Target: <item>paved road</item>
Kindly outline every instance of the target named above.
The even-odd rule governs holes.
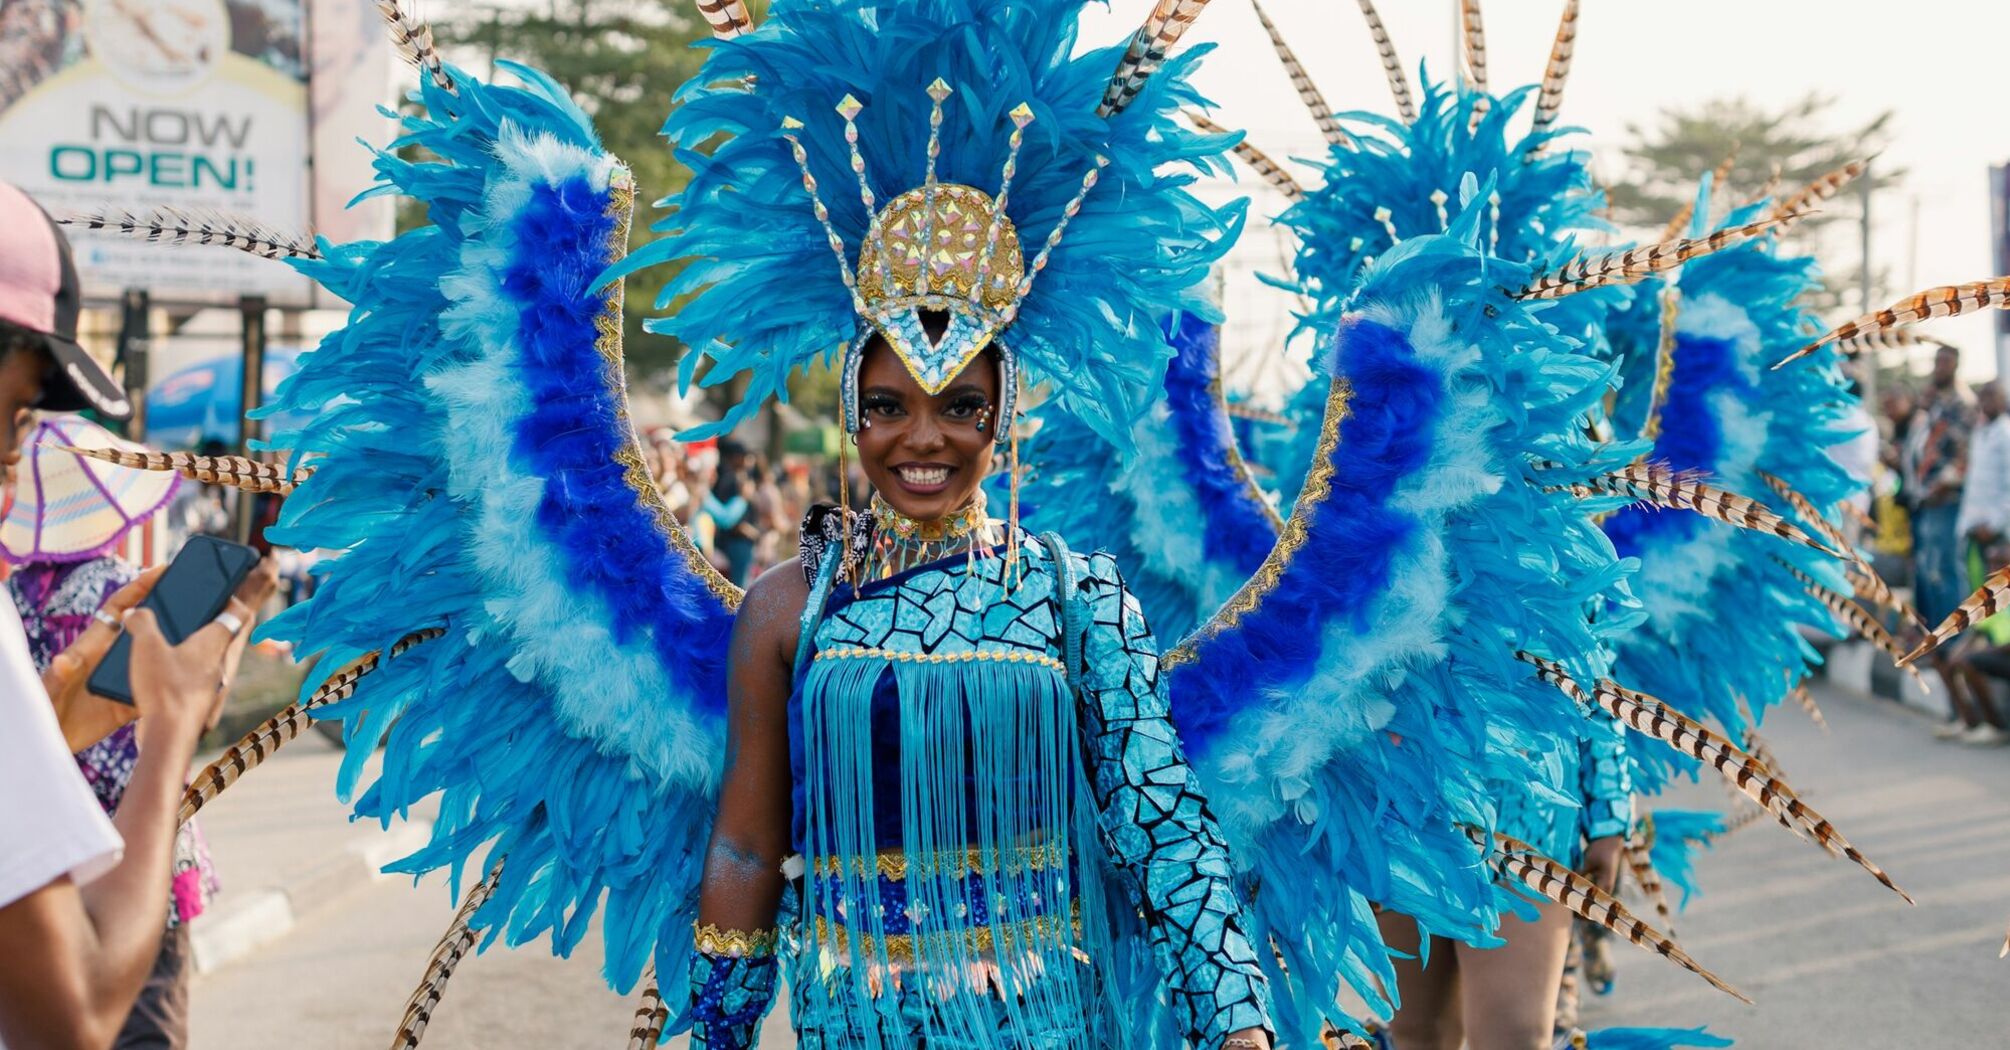
[[[1926,718],[1890,703],[1825,689],[1816,693],[1832,729],[1826,736],[1796,710],[1775,711],[1765,730],[1789,781],[1863,852],[1883,866],[1919,903],[1911,908],[1850,863],[1830,858],[1775,825],[1755,824],[1723,841],[1698,862],[1704,893],[1679,922],[1679,938],[1694,957],[1757,1001],[1747,1008],[1656,957],[1621,948],[1619,985],[1612,998],[1587,1005],[1589,1024],[1709,1026],[1751,1048],[2010,1048],[2010,959],[1997,959],[2010,918],[2010,749],[1981,750],[1934,742]],[[1728,799],[1715,783],[1679,791],[1669,805],[1722,808]]]
[[[1708,1025],[1747,1048],[2010,1048],[2010,961],[1996,959],[2010,914],[2010,750],[1981,751],[1932,742],[1925,719],[1889,704],[1825,691],[1819,695],[1833,731],[1825,736],[1795,710],[1775,712],[1768,734],[1791,781],[1865,852],[1882,863],[1920,902],[1911,909],[1864,874],[1767,824],[1732,835],[1699,861],[1705,893],[1682,919],[1679,934],[1692,954],[1757,1000],[1756,1008],[1736,1003],[1662,960],[1625,948],[1614,997],[1588,1003],[1585,1020],[1594,1025]],[[358,888],[303,921],[287,938],[196,980],[194,1045],[205,1050],[246,1050],[282,1045],[308,1050],[387,1047],[407,997],[452,909],[437,881],[415,890],[398,880]],[[522,1047],[609,1050],[623,1046],[634,1005],[601,987],[596,933],[569,962],[554,961],[543,947],[494,951],[467,961],[449,987],[424,1042],[428,1050]],[[1723,807],[1729,800],[1713,783],[1679,791],[1669,805]],[[344,827],[318,793],[303,803],[303,830]],[[274,791],[325,790],[326,777],[277,774],[269,785]],[[776,1016],[766,1046],[788,1046],[785,1024]],[[302,766],[332,764],[303,740]],[[256,862],[239,844],[240,871]]]

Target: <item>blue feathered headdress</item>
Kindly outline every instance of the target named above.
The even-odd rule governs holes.
[[[1222,166],[1220,139],[1189,131],[1173,121],[1180,106],[1205,103],[1186,81],[1201,46],[1166,60],[1120,112],[1098,113],[1125,49],[1113,46],[1074,56],[1079,0],[838,0],[775,4],[766,23],[752,33],[718,43],[663,130],[695,174],[656,228],[667,235],[631,256],[626,269],[663,261],[683,264],[657,305],[675,311],[649,324],[691,347],[679,378],[688,385],[701,357],[712,361],[704,386],[747,375],[747,394],[723,419],[691,433],[696,437],[728,429],[770,397],[785,398],[788,373],[852,346],[860,337],[860,299],[839,266],[854,263],[893,209],[870,215],[860,184],[880,206],[924,185],[930,173],[932,113],[941,105],[934,178],[997,199],[1009,156],[1014,168],[1004,212],[1023,247],[1026,274],[1059,226],[1066,226],[1030,293],[1015,301],[999,344],[1070,412],[1127,449],[1129,423],[1145,406],[1171,351],[1156,320],[1170,307],[1213,316],[1197,285],[1239,232],[1243,205],[1212,209],[1188,192],[1194,173]],[[901,350],[897,318],[876,326]],[[989,335],[974,329],[960,333],[968,352]],[[921,380],[926,369],[902,354]],[[707,155],[698,147],[725,135]]]

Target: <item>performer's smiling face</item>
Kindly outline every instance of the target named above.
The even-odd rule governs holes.
[[[862,467],[878,494],[900,514],[924,522],[943,518],[966,506],[989,469],[996,435],[1000,372],[995,354],[983,352],[937,395],[926,394],[895,353],[876,336],[867,348],[860,366],[859,387],[861,429],[857,436]]]

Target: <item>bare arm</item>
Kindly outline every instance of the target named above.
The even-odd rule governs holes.
[[[799,621],[808,590],[795,559],[773,567],[752,584],[737,615],[729,653],[729,706],[726,767],[702,878],[698,921],[726,931],[764,932],[774,927],[784,884],[780,866],[789,851],[792,810],[787,715]]]
[[[198,737],[214,719],[220,700],[220,669],[232,636],[219,624],[205,627],[179,646],[169,647],[149,612],[142,610],[127,620],[133,637],[132,678],[139,720],[139,757],[114,823],[124,842],[124,858],[110,871],[81,890],[68,877],[60,878],[0,910],[0,1041],[16,1050],[108,1046],[119,1031],[156,957],[165,920],[179,803]],[[253,604],[270,595],[274,580],[264,568],[245,581],[230,610],[248,622]]]

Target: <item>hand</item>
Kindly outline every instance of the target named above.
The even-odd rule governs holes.
[[[169,645],[150,609],[138,608],[126,616],[126,628],[132,639],[130,678],[135,707],[140,711],[141,749],[154,737],[185,743],[191,750],[200,734],[215,725],[227,692],[226,670],[235,662],[227,659],[249,632],[257,610],[270,597],[277,585],[276,563],[266,558],[246,577],[226,607],[242,624],[235,632],[219,621],[205,625],[177,645]]]
[[[90,694],[85,687],[88,679],[120,633],[119,628],[94,618],[83,633],[68,647],[54,657],[42,674],[42,684],[56,711],[68,747],[74,752],[83,750],[139,716],[134,707]],[[154,567],[112,594],[100,608],[116,623],[148,596],[165,567]]]
[[[1584,851],[1581,872],[1608,893],[1616,892],[1625,840],[1623,836],[1605,836],[1591,841]]]
[[[1270,1050],[1272,1045],[1268,1032],[1261,1028],[1246,1028],[1228,1034],[1224,1039],[1224,1045],[1239,1050],[1248,1050],[1248,1046],[1253,1046],[1258,1050]],[[1240,1039],[1244,1042],[1235,1042]]]

